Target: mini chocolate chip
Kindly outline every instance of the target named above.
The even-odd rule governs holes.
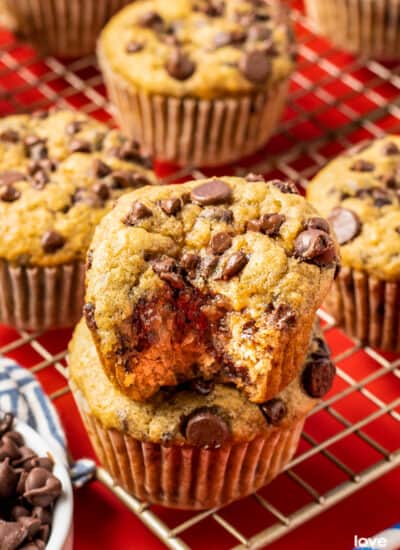
[[[26,175],[21,172],[11,170],[8,171],[0,172],[0,185],[10,185],[14,183],[26,180]]]
[[[81,131],[82,127],[84,123],[83,121],[75,120],[73,120],[66,125],[65,129],[65,133],[69,136],[73,136]]]
[[[326,359],[313,360],[315,361],[308,362],[302,376],[302,384],[307,394],[314,398],[321,398],[330,390],[333,384],[334,377],[336,373],[336,369],[332,362]]]
[[[213,253],[219,255],[224,253],[227,249],[231,247],[232,243],[232,238],[230,234],[226,232],[221,232],[212,236],[210,243],[210,246]]]
[[[295,240],[294,247],[294,256],[304,261],[310,262],[321,267],[325,267],[332,264],[336,259],[336,253],[334,243],[330,236],[324,231],[313,229],[308,229],[300,233]]]
[[[242,250],[231,255],[228,259],[224,267],[222,274],[222,279],[226,281],[230,279],[240,273],[249,261],[248,257]]]
[[[259,406],[262,412],[268,423],[274,426],[278,426],[287,414],[287,408],[285,402],[280,398],[274,398]]]
[[[91,173],[92,173],[93,177],[98,178],[103,178],[109,175],[112,171],[111,167],[104,162],[102,160],[97,158],[93,161]]]
[[[305,221],[304,226],[307,229],[317,229],[323,231],[327,233],[330,233],[330,227],[328,222],[324,219],[320,217],[312,217],[310,218],[309,218]]]
[[[191,192],[191,200],[194,202],[203,206],[227,202],[231,199],[232,193],[230,186],[223,181],[218,179],[213,179],[194,188]]]
[[[190,388],[197,393],[204,396],[210,394],[213,390],[215,386],[215,384],[213,380],[205,380],[201,378],[197,378],[199,379],[195,379],[190,382]]]
[[[139,52],[144,49],[144,44],[140,42],[136,41],[130,41],[127,45],[125,49],[126,53],[131,54]]]
[[[258,50],[244,53],[243,54],[239,62],[239,68],[244,77],[251,82],[258,84],[264,83],[271,72],[271,63],[269,59],[265,54],[265,53]]]
[[[216,448],[221,446],[230,437],[230,428],[226,420],[219,415],[217,411],[212,408],[203,407],[196,410],[187,418],[184,428],[184,435],[190,444],[196,446],[209,447]]]
[[[329,217],[330,222],[336,235],[339,244],[343,245],[349,242],[358,236],[361,230],[361,222],[357,214],[351,210],[340,207],[335,207],[332,211]]]
[[[177,198],[170,198],[172,199],[168,199],[162,200],[160,202],[160,206],[163,211],[168,215],[175,215],[180,211],[182,207],[182,203],[181,199]]]
[[[265,182],[265,177],[259,174],[250,173],[244,178],[249,182]]]
[[[284,193],[295,194],[299,194],[298,188],[294,182],[290,181],[273,180],[268,183],[270,183],[279,189],[280,191]]]
[[[178,80],[183,81],[191,77],[195,71],[196,67],[195,63],[180,49],[176,48],[172,53],[169,58],[166,64],[166,69],[169,75],[173,78]]]
[[[88,328],[93,331],[97,329],[97,324],[95,318],[95,306],[94,304],[89,302],[90,303],[86,303],[83,307],[83,314],[85,318]]]
[[[11,143],[18,143],[20,139],[20,136],[18,132],[12,129],[5,129],[7,130],[3,130],[0,134],[0,141]]]
[[[47,231],[43,236],[41,241],[42,247],[45,253],[50,254],[54,253],[65,245],[66,240],[64,236],[59,233],[55,231]]]
[[[388,156],[400,154],[400,150],[396,143],[392,142],[388,142],[386,143],[385,143],[382,149],[383,154]]]
[[[110,190],[106,183],[100,181],[93,185],[93,192],[103,201],[107,201],[110,197]]]
[[[180,260],[180,264],[182,268],[189,272],[189,273],[194,271],[198,265],[200,260],[200,258],[197,254],[189,252],[184,252]]]
[[[69,144],[69,149],[71,153],[90,153],[92,150],[92,146],[87,140],[79,139],[73,139]]]
[[[145,205],[139,201],[135,201],[132,205],[130,210],[127,215],[123,221],[124,224],[130,226],[135,225],[138,221],[152,216],[152,211]]]
[[[5,185],[0,188],[0,200],[4,202],[13,202],[19,199],[21,195],[20,191],[13,186],[11,185]]]
[[[375,170],[375,164],[364,159],[357,159],[350,168],[352,171],[363,172],[371,172]]]

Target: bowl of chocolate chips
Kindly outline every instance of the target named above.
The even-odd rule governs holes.
[[[15,419],[11,413],[0,413],[0,550],[72,550],[73,546],[72,522],[73,500],[71,484],[62,459],[41,436],[26,424]]]

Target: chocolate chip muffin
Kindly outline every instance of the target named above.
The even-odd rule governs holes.
[[[359,54],[382,59],[395,59],[399,57],[400,47],[400,29],[399,20],[400,0],[305,0],[307,14],[315,24],[320,33],[324,35],[336,45],[346,50]]]
[[[259,0],[181,0],[173,2],[166,0],[138,0],[115,16],[105,28],[100,38],[98,51],[100,64],[103,71],[110,96],[115,106],[118,120],[124,131],[157,157],[180,164],[215,165],[226,163],[252,153],[264,145],[279,120],[286,97],[289,78],[294,67],[293,36],[284,8],[279,2]]]
[[[280,391],[292,380],[303,363],[315,314],[331,286],[338,260],[336,243],[330,234],[329,226],[297,192],[294,183],[279,181],[265,182],[261,176],[250,175],[247,179],[225,177],[168,186],[155,186],[134,192],[121,198],[113,211],[101,223],[92,242],[84,313],[108,376],[123,391],[134,400],[147,400],[165,386],[172,387],[197,377],[232,384],[242,390],[252,402],[263,402]]]
[[[371,345],[390,350],[400,351],[400,136],[388,136],[355,148],[331,162],[314,178],[307,190],[308,197],[324,216],[328,216],[341,248],[343,268],[334,286],[327,305],[329,310],[351,335]]]
[[[57,111],[7,117],[0,120],[0,266],[0,322],[12,325],[20,329],[40,330],[74,324],[80,318],[84,288],[84,261],[95,226],[112,207],[114,200],[127,191],[154,182],[149,159],[140,155],[137,145],[104,125],[83,115],[69,111]]]
[[[132,0],[66,0],[1,0],[1,4],[4,3],[12,18],[16,20],[16,25],[23,36],[37,47],[42,54],[71,58],[90,54],[94,52],[97,39],[102,28],[112,15]]]
[[[137,498],[171,507],[192,509],[211,508],[245,496],[266,484],[284,468],[295,452],[306,415],[332,385],[335,369],[329,358],[329,351],[320,333],[316,330],[309,346],[307,359],[298,376],[279,394],[259,405],[249,402],[243,393],[232,387],[199,378],[172,388],[165,388],[143,404],[130,399],[110,382],[104,373],[89,331],[84,323],[79,323],[70,346],[69,362],[70,384],[90,437],[100,460],[121,486]]]

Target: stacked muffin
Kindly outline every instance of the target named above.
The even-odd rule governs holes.
[[[314,324],[315,314],[332,284],[338,261],[338,249],[327,223],[298,193],[292,183],[279,181],[265,182],[261,176],[250,176],[246,179],[228,177],[170,186],[151,186],[124,196],[98,226],[92,243],[87,275],[85,322],[78,325],[70,349],[70,376],[72,389],[100,459],[124,488],[139,498],[179,508],[206,508],[223,504],[255,491],[282,470],[295,451],[307,412],[330,389],[335,372],[325,343]]]

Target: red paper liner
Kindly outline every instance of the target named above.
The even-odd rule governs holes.
[[[336,45],[344,49],[364,55],[381,59],[397,59],[400,55],[400,0],[305,0],[308,16],[314,21],[320,33],[324,35]]]
[[[9,325],[20,330],[38,331],[72,326],[77,323],[81,316],[84,296],[85,267],[83,262],[53,267],[25,267],[13,266],[5,260],[0,262],[0,323]]]
[[[343,268],[336,280],[326,303],[326,308],[349,335],[360,340],[365,344],[385,350],[399,352],[400,348],[400,284],[396,282],[387,282],[368,275],[361,271]]]
[[[158,159],[182,165],[213,166],[230,163],[255,152],[265,144],[277,125],[284,107],[288,91],[289,79],[284,80],[268,92],[250,94],[245,96],[210,100],[191,98],[179,98],[147,93],[136,88],[114,72],[99,47],[99,60],[110,98],[115,107],[117,120],[124,133],[141,144],[144,150]]]

